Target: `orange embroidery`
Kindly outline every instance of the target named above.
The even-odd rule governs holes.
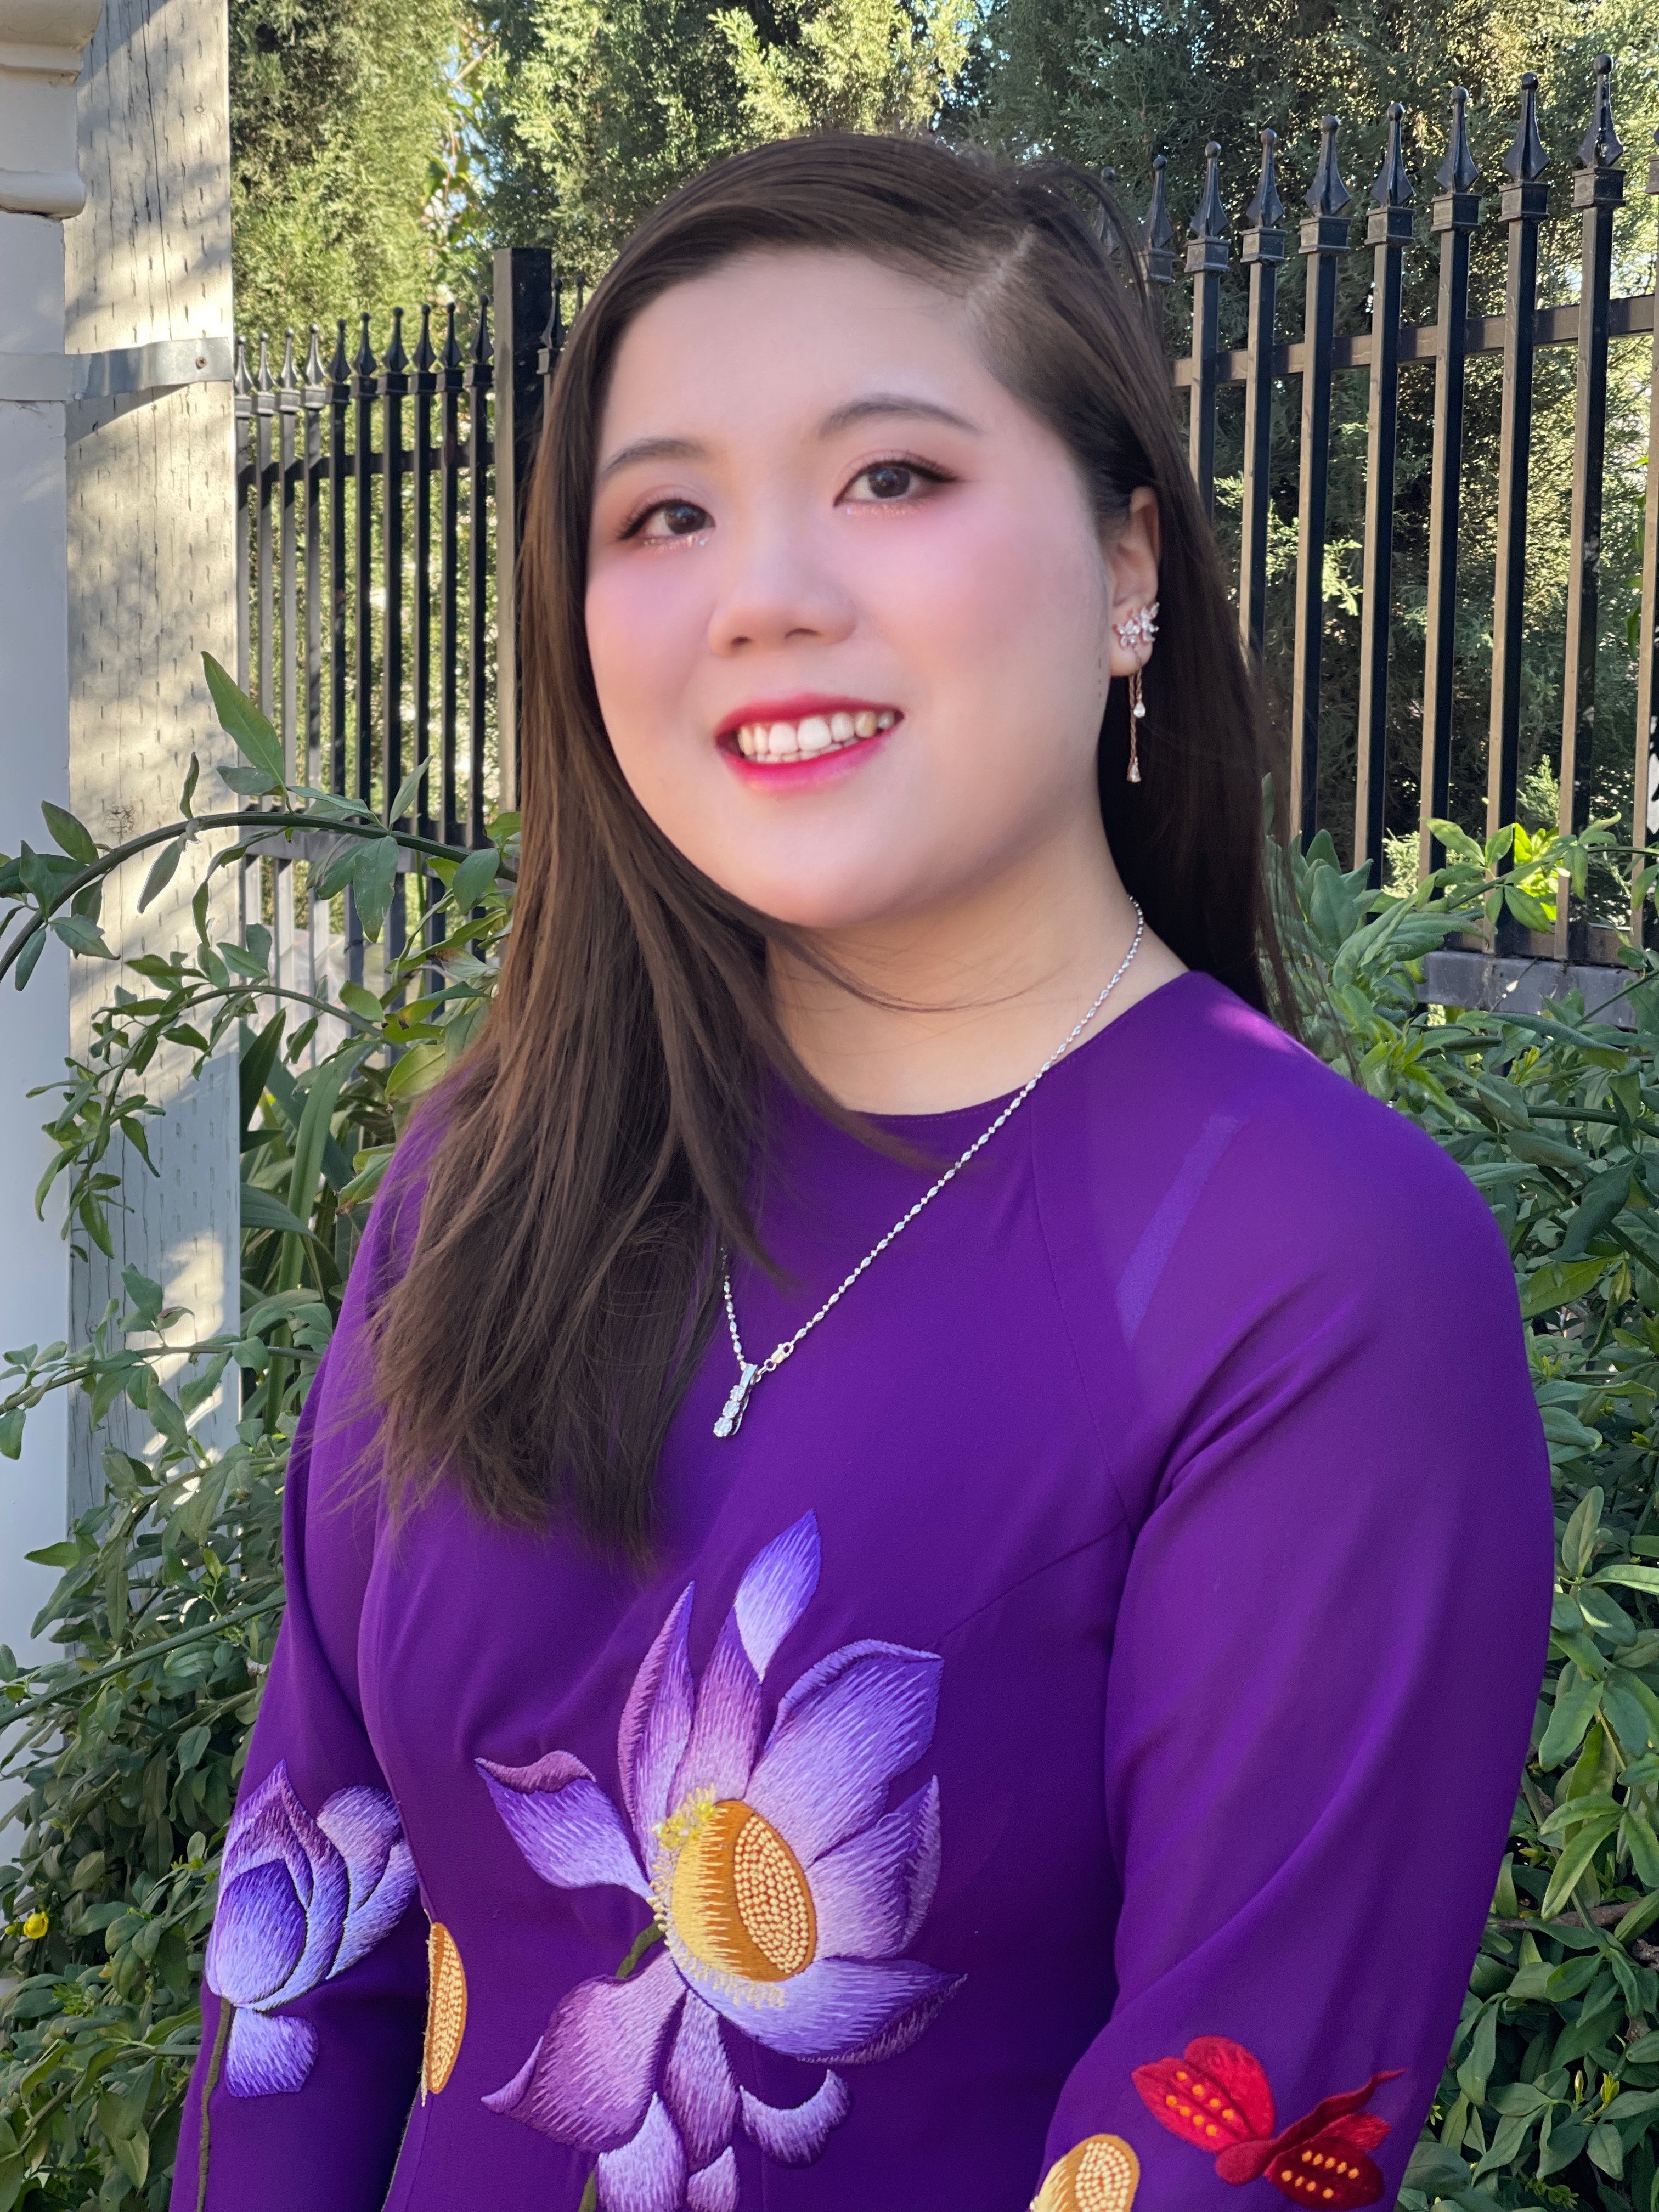
[[[447,2083],[458,2057],[465,2033],[467,2007],[466,1981],[460,1954],[453,1937],[442,1924],[432,1922],[428,1935],[428,2005],[424,2042],[422,2078],[422,2098],[440,2094]]]
[[[1087,2139],[1051,2167],[1030,2212],[1130,2212],[1138,2188],[1140,2169],[1137,2155],[1128,2143],[1115,2135],[1102,2135]]]
[[[1164,2127],[1184,2141],[1213,2154],[1218,2178],[1239,2185],[1264,2176],[1292,2202],[1345,2212],[1376,2203],[1385,2191],[1382,2172],[1368,2154],[1389,2131],[1389,2124],[1363,2109],[1382,2081],[1397,2077],[1400,2069],[1377,2073],[1361,2088],[1326,2098],[1302,2119],[1277,2133],[1274,2102],[1265,2070],[1251,2051],[1224,2038],[1204,2037],[1188,2043],[1181,2059],[1166,2058],[1135,2069],[1132,2078],[1144,2102]]]

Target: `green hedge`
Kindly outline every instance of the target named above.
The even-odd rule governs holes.
[[[272,989],[265,932],[242,945],[210,941],[203,896],[191,953],[135,961],[82,1066],[70,1068],[50,1125],[73,1232],[107,1248],[112,1146],[143,1141],[145,1072],[165,1038],[198,1054],[238,1047],[242,1075],[244,1319],[236,1335],[200,1342],[136,1271],[88,1344],[13,1351],[0,1370],[0,1453],[16,1457],[27,1412],[52,1390],[85,1389],[98,1417],[124,1395],[155,1432],[143,1456],[106,1451],[103,1501],[42,1559],[63,1572],[39,1624],[66,1656],[27,1671],[0,1649],[7,1772],[24,1800],[0,1879],[5,1994],[0,1999],[0,2212],[134,2212],[166,2204],[181,2098],[199,2035],[196,1990],[234,1782],[280,1614],[279,1513],[285,1455],[307,1384],[328,1339],[364,1212],[406,1109],[465,1047],[487,1004],[513,894],[516,822],[503,818],[487,854],[465,858],[392,830],[414,796],[407,786],[377,818],[351,803],[284,788],[275,733],[215,668],[216,696],[247,764],[230,773],[248,807],[193,815],[193,774],[176,823],[104,852],[71,817],[43,809],[54,849],[0,858],[0,975],[27,974],[49,928],[82,957],[107,957],[97,917],[106,875],[143,858],[156,884],[201,855],[204,874],[303,829],[336,841],[309,868],[309,896],[337,898],[349,881],[377,934],[399,843],[423,850],[447,890],[445,944],[334,1006]],[[1503,908],[1535,926],[1548,919],[1558,867],[1582,880],[1606,832],[1534,852],[1506,877],[1510,832],[1484,850],[1447,828],[1451,865],[1409,898],[1370,894],[1322,836],[1283,871],[1284,904],[1301,938],[1310,1040],[1355,1079],[1423,1123],[1485,1191],[1512,1249],[1557,1488],[1560,1569],[1549,1664],[1503,1874],[1429,2131],[1413,2155],[1402,2206],[1659,2208],[1659,1540],[1653,1419],[1659,1388],[1659,957],[1630,954],[1626,1030],[1570,1001],[1540,1018],[1450,1012],[1418,1002],[1425,955]],[[240,1393],[236,1442],[216,1453],[199,1440],[201,1412],[221,1389]],[[319,1018],[347,1022],[346,1042],[317,1059]]]

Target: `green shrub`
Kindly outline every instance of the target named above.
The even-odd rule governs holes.
[[[372,935],[384,919],[395,841],[425,851],[446,890],[445,940],[392,968],[380,994],[348,986],[343,1007],[275,994],[264,932],[246,946],[209,942],[202,900],[192,953],[130,963],[143,988],[105,1013],[87,1064],[70,1067],[51,1129],[76,1230],[106,1243],[110,1146],[143,1133],[143,1074],[161,1036],[188,1032],[201,1054],[238,1040],[243,1078],[243,1319],[236,1335],[198,1344],[135,1272],[90,1344],[13,1352],[0,1379],[0,1452],[16,1455],[27,1413],[50,1389],[86,1389],[98,1416],[124,1392],[155,1431],[145,1457],[107,1452],[104,1499],[46,1559],[64,1571],[40,1621],[65,1656],[27,1671],[0,1651],[0,1696],[12,1706],[6,1770],[24,1791],[12,1863],[0,1870],[1,1963],[15,1979],[0,2003],[0,2212],[133,2212],[165,2204],[181,2097],[199,2036],[195,1991],[235,1777],[280,1613],[279,1511],[285,1454],[309,1378],[331,1330],[362,1217],[406,1109],[464,1047],[486,1006],[511,904],[515,823],[471,860],[389,830],[412,795],[400,793],[380,820],[349,802],[283,789],[270,725],[219,678],[220,711],[250,763],[231,774],[267,808],[191,817],[188,786],[179,823],[100,854],[81,824],[47,811],[61,853],[0,860],[0,977],[23,969],[46,927],[98,957],[96,885],[143,850],[177,864],[218,835],[212,867],[251,851],[280,854],[289,830],[325,829],[338,842],[313,868],[312,895],[337,896],[349,878]],[[1406,896],[1370,894],[1322,836],[1290,859],[1283,884],[1305,945],[1308,1032],[1322,1054],[1430,1130],[1486,1194],[1513,1252],[1556,1484],[1561,1559],[1551,1655],[1510,1846],[1446,2074],[1401,2203],[1659,2211],[1659,956],[1627,953],[1630,1030],[1570,1000],[1540,1018],[1461,1013],[1419,1003],[1425,957],[1501,908],[1536,925],[1559,866],[1577,879],[1612,854],[1604,830],[1536,850],[1508,878],[1509,832],[1485,850],[1446,827],[1449,866]],[[236,1443],[215,1454],[191,1426],[224,1377],[241,1392]],[[353,1034],[316,1061],[315,1019],[344,1017]]]

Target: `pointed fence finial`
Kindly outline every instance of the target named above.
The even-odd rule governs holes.
[[[269,365],[269,342],[267,335],[262,331],[259,339],[258,365],[253,388],[258,394],[271,393],[275,388]]]
[[[1244,212],[1244,224],[1252,230],[1271,230],[1278,227],[1286,211],[1277,185],[1276,162],[1277,132],[1267,128],[1260,133],[1262,153],[1261,168],[1255,192]]]
[[[1576,166],[1581,169],[1604,173],[1618,167],[1625,149],[1615,129],[1611,101],[1612,58],[1604,52],[1595,62],[1596,82],[1592,123],[1577,153]]]
[[[493,349],[489,325],[491,301],[489,294],[484,293],[480,297],[478,317],[471,357],[475,367],[481,368],[490,363],[493,358]]]
[[[1530,184],[1541,178],[1547,167],[1548,157],[1539,131],[1537,114],[1537,75],[1528,71],[1521,79],[1521,97],[1516,131],[1504,161],[1504,167],[1517,185]]]
[[[1341,179],[1337,147],[1340,118],[1329,113],[1322,120],[1320,155],[1315,179],[1307,194],[1305,203],[1316,217],[1340,217],[1352,204],[1352,196]]]
[[[298,379],[295,358],[295,334],[291,326],[286,330],[283,356],[277,380],[277,389],[285,392],[297,391]]]
[[[377,365],[370,341],[370,316],[368,311],[363,311],[361,317],[361,336],[360,345],[354,366],[358,374],[362,377],[372,375],[375,371]]]
[[[441,357],[441,366],[445,371],[457,370],[463,365],[457,332],[457,303],[453,300],[447,304],[446,335]]]
[[[421,312],[421,329],[413,359],[413,367],[422,374],[428,374],[435,368],[436,357],[431,340],[431,305],[423,302]]]
[[[1169,215],[1165,190],[1166,156],[1161,154],[1153,160],[1153,189],[1145,227],[1145,246],[1148,281],[1167,286],[1173,279],[1176,234]]]
[[[337,319],[337,345],[330,367],[329,374],[331,380],[337,385],[342,385],[349,381],[350,374],[350,363],[347,350],[347,319],[343,317]]]
[[[251,394],[252,387],[248,369],[246,337],[239,336],[236,340],[233,383],[233,391],[235,397],[243,398]]]
[[[1447,154],[1436,173],[1436,181],[1444,191],[1466,193],[1473,190],[1478,180],[1479,173],[1468,141],[1467,113],[1468,94],[1465,88],[1458,84],[1451,93]]]
[[[1388,139],[1383,165],[1371,189],[1372,203],[1380,209],[1402,209],[1410,205],[1413,197],[1412,184],[1403,161],[1402,138],[1403,106],[1398,100],[1390,104],[1388,112]]]
[[[321,385],[325,379],[320,352],[320,327],[315,321],[310,325],[309,345],[304,373],[304,381],[307,386],[314,387]]]
[[[1188,228],[1192,240],[1207,243],[1218,240],[1225,241],[1229,234],[1229,224],[1219,186],[1220,144],[1212,139],[1206,145],[1206,174],[1202,198]]]
[[[390,374],[402,374],[410,368],[409,358],[404,345],[402,330],[404,311],[400,306],[392,309],[392,332],[388,351],[382,364],[384,370]]]

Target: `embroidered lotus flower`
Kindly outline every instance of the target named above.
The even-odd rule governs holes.
[[[382,1790],[357,1786],[332,1794],[313,1820],[293,1788],[283,1761],[238,1804],[228,1836],[221,1869],[219,1899],[204,1966],[208,1986],[234,2009],[223,2063],[223,2086],[239,2097],[296,2091],[304,2086],[317,2053],[318,2034],[309,2021],[282,2015],[277,2009],[353,1966],[392,1931],[410,1902],[417,1877],[392,1798]]]
[[[820,1563],[817,1521],[810,1512],[750,1562],[702,1676],[694,1680],[686,1650],[694,1589],[675,1605],[636,1674],[620,1722],[618,1762],[625,1820],[585,1765],[558,1750],[526,1768],[477,1762],[509,1832],[537,1874],[559,1888],[616,1884],[648,1904],[662,1947],[639,1972],[586,1981],[562,1998],[520,2075],[484,2102],[568,2145],[597,2153],[596,2193],[604,2212],[729,2212],[738,2203],[738,2129],[781,2164],[811,2164],[852,2106],[840,2069],[893,2057],[916,2040],[960,1980],[904,1956],[934,1895],[941,1852],[937,1782],[887,1810],[890,1784],[925,1752],[933,1731],[941,1662],[935,1656],[875,1641],[845,1645],[809,1669],[785,1693],[763,1734],[762,1685],[774,1656],[814,1595]],[[826,2069],[814,2095],[793,2108],[774,2107],[735,2084],[723,2040],[722,2021],[769,2050]]]

